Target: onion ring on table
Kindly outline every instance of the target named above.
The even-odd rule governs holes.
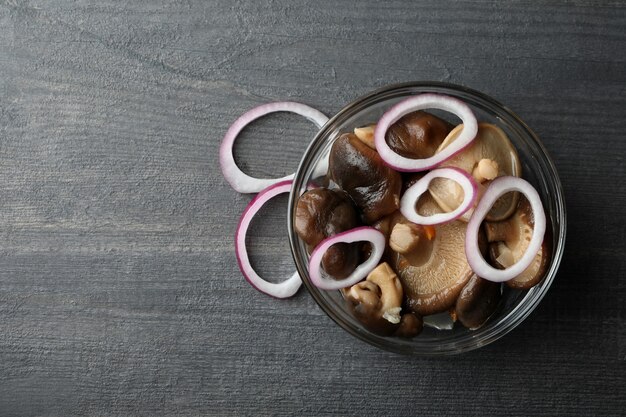
[[[244,173],[235,163],[233,152],[234,143],[241,130],[253,121],[268,114],[276,112],[288,112],[300,115],[307,118],[314,123],[320,128],[328,121],[328,117],[312,107],[296,102],[275,102],[258,106],[248,111],[239,117],[230,127],[226,133],[220,147],[219,155],[219,159],[223,175],[227,181],[237,192],[244,193],[253,193],[258,192],[274,184],[284,181],[293,179],[294,174],[288,175],[281,178],[269,179],[265,179],[255,178]],[[314,169],[313,177],[318,177],[326,174],[328,167],[328,163],[327,158]]]
[[[248,204],[241,217],[238,224],[235,237],[235,248],[238,264],[245,279],[255,288],[261,292],[276,298],[287,298],[293,296],[298,290],[302,284],[299,274],[296,272],[288,279],[279,283],[272,283],[265,280],[257,274],[252,267],[248,256],[245,242],[247,231],[252,219],[267,201],[280,194],[290,192],[293,181],[283,181],[270,186],[262,191]]]

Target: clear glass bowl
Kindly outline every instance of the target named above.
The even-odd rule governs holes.
[[[289,200],[288,224],[290,244],[297,269],[307,289],[324,312],[344,329],[356,337],[379,348],[399,353],[422,355],[447,355],[469,351],[494,342],[517,326],[534,310],[546,293],[555,277],[563,254],[566,230],[566,213],[562,187],[555,167],[542,143],[520,118],[507,108],[484,94],[461,86],[436,82],[416,82],[388,86],[361,97],[338,112],[318,133],[306,151],[297,171]],[[506,132],[517,149],[522,163],[523,177],[535,187],[541,196],[548,221],[552,228],[553,248],[552,259],[547,274],[541,283],[526,291],[512,290],[505,286],[502,300],[496,311],[483,326],[475,330],[469,330],[457,322],[451,330],[440,330],[426,326],[421,334],[411,339],[380,336],[366,329],[352,313],[339,291],[320,290],[311,283],[307,272],[308,256],[305,246],[294,231],[295,208],[298,198],[305,190],[315,166],[321,162],[341,133],[351,132],[354,128],[376,122],[386,110],[403,98],[422,93],[439,93],[458,98],[470,106],[479,121],[496,124]]]

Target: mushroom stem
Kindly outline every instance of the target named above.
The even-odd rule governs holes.
[[[424,232],[418,225],[410,223],[411,224],[398,223],[393,228],[389,240],[389,245],[391,249],[399,253],[404,254],[409,252],[416,248],[420,241],[420,237]]]
[[[487,240],[487,242],[493,242],[504,241],[511,238],[512,236],[517,234],[517,232],[512,225],[510,221],[503,221],[499,222],[484,222],[484,228]]]
[[[367,126],[354,129],[354,133],[358,139],[372,149],[376,149],[374,142],[374,132],[376,125],[375,124]]]
[[[498,174],[499,167],[497,162],[491,159],[483,158],[477,164],[472,173],[477,182],[482,183],[486,181],[495,179]]]
[[[368,276],[366,280],[354,285],[348,290],[343,291],[345,298],[353,304],[355,314],[367,327],[383,334],[390,334],[397,329],[401,321],[401,316],[403,296],[403,288],[396,274],[387,263],[381,263]]]
[[[495,261],[505,269],[515,264],[514,253],[502,242],[497,242],[495,247],[492,246],[493,250],[495,250],[494,254],[499,254],[495,256]]]
[[[401,320],[400,313],[402,309],[401,307],[394,307],[389,309],[384,312],[382,317],[386,320],[393,324],[399,324]]]
[[[381,291],[380,300],[382,304],[381,309],[384,318],[388,321],[395,324],[399,323],[403,294],[402,286],[396,274],[386,262],[377,267],[368,275],[366,282],[377,284]]]

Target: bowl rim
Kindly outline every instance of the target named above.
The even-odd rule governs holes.
[[[338,111],[317,133],[307,148],[298,166],[289,196],[287,223],[290,249],[297,270],[306,288],[322,311],[338,325],[357,339],[387,351],[404,354],[417,354],[423,356],[437,356],[457,354],[474,350],[492,343],[504,336],[520,324],[532,313],[548,291],[554,279],[563,256],[566,234],[566,215],[565,202],[562,184],[554,163],[543,143],[518,115],[510,109],[491,97],[479,91],[460,85],[436,81],[417,81],[391,84],[372,91],[357,98]],[[509,117],[540,150],[547,168],[551,174],[551,184],[556,191],[556,195],[552,196],[556,205],[556,216],[559,220],[558,229],[552,231],[556,240],[550,267],[539,290],[535,291],[538,287],[531,288],[524,297],[500,322],[501,326],[496,326],[486,335],[475,343],[467,343],[460,347],[453,343],[447,343],[454,348],[436,350],[420,351],[392,343],[394,339],[379,337],[374,339],[368,332],[360,331],[333,311],[323,298],[320,290],[313,286],[308,276],[308,266],[297,257],[297,236],[293,228],[295,208],[302,187],[308,179],[303,177],[310,159],[318,147],[322,145],[331,128],[340,120],[354,115],[366,108],[365,104],[381,96],[390,95],[401,89],[443,89],[471,96],[498,108]],[[532,294],[534,296],[529,304],[522,307],[525,299]],[[406,95],[406,97],[431,91],[417,91]],[[368,105],[377,104],[373,102]]]

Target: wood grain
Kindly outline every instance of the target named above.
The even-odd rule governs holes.
[[[160,0],[146,2],[0,1],[0,416],[312,415],[623,415],[626,405],[626,210],[625,165],[626,143],[626,3],[619,1],[364,1],[351,3],[290,1],[269,2]],[[237,218],[251,197],[235,194],[221,177],[217,161],[218,145],[229,124],[242,112],[262,102],[287,99],[305,102],[330,115],[359,95],[386,84],[412,80],[452,81],[486,92],[515,110],[540,135],[559,169],[565,190],[569,222],[566,254],[556,282],[538,309],[515,331],[500,341],[473,353],[446,359],[406,358],[373,349],[346,334],[327,318],[304,291],[288,301],[269,300],[245,284],[237,268],[232,241]],[[267,175],[292,171],[316,128],[294,116],[278,115],[259,121],[245,131],[236,149],[238,162],[252,173]],[[285,235],[284,201],[279,199],[264,211],[265,221],[253,224],[253,259],[261,271],[279,277],[292,271]]]

